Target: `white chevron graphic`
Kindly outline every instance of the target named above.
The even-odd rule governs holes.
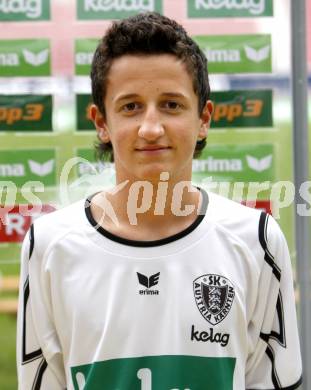
[[[270,168],[272,163],[272,155],[268,155],[260,159],[258,159],[255,157],[248,155],[246,155],[246,158],[248,166],[253,170],[259,172],[261,172]]]
[[[47,62],[49,54],[49,49],[45,49],[37,54],[30,51],[26,49],[23,50],[23,55],[26,62],[31,65],[34,66],[38,66],[42,65],[46,62]]]
[[[54,159],[51,159],[44,163],[39,163],[33,160],[28,160],[28,164],[31,171],[33,173],[41,177],[46,176],[52,172],[54,167]]]
[[[264,47],[257,50],[247,45],[244,46],[246,57],[252,61],[257,63],[261,62],[269,57],[270,47],[270,45],[268,45]]]

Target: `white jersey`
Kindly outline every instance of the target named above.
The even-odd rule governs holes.
[[[297,389],[301,381],[301,365],[291,267],[287,246],[282,233],[272,217],[213,194],[205,195],[206,211],[190,227],[176,235],[156,241],[134,241],[117,237],[101,228],[97,228],[89,208],[90,201],[81,201],[36,220],[24,242],[22,253],[21,286],[18,319],[18,342],[17,347],[19,390],[57,390],[61,389],[88,390],[192,390]]]

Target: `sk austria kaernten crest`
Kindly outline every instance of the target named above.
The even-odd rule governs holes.
[[[201,276],[194,280],[193,284],[195,301],[199,310],[202,315],[210,324],[215,325],[221,322],[228,314],[231,308],[234,299],[235,293],[233,284],[226,278],[222,276],[214,274],[207,274]]]

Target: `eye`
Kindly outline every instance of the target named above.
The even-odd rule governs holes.
[[[122,110],[126,112],[132,112],[136,110],[140,109],[141,105],[138,105],[140,104],[133,102],[129,102],[131,103],[128,103],[123,106],[122,105]]]
[[[169,109],[167,110],[175,111],[181,108],[182,107],[181,104],[175,101],[167,101],[163,103],[164,108]]]

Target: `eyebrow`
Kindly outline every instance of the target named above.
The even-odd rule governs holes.
[[[121,95],[115,99],[114,100],[115,102],[119,102],[118,101],[127,99],[136,98],[140,96],[137,94],[132,93],[130,94]]]
[[[175,92],[165,92],[161,95],[171,97],[183,98],[187,98],[184,94]]]
[[[129,94],[121,95],[115,99],[114,98],[114,102],[117,102],[128,99],[139,98],[140,96],[139,94],[131,93]],[[175,98],[182,98],[186,99],[187,97],[181,93],[175,92],[164,92],[160,95],[163,96]]]

